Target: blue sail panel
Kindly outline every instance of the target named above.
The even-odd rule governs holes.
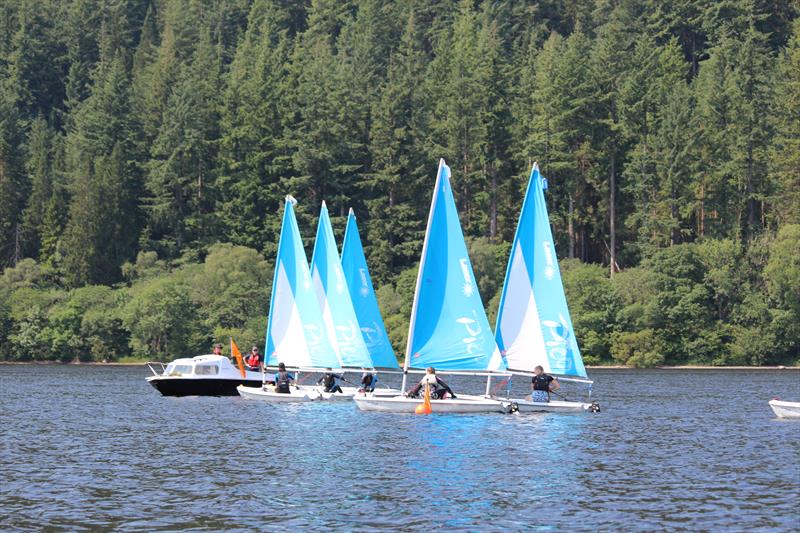
[[[326,206],[324,201],[321,208],[311,267],[312,280],[322,314],[327,334],[342,367],[372,367],[372,362],[360,328],[342,267],[337,246]]]
[[[399,368],[394,351],[387,334],[374,290],[359,234],[355,215],[351,209],[349,213],[343,243],[341,261],[350,296],[367,349],[372,362],[372,366],[378,368]]]
[[[539,364],[547,372],[566,376],[587,377],[575,336],[562,283],[544,196],[545,182],[535,164],[531,174],[510,256],[496,324],[496,340],[509,369],[530,372]]]
[[[312,283],[308,264],[293,209],[294,199],[287,196],[285,206],[276,262],[266,336],[266,350],[267,362],[271,367],[281,362],[291,367],[308,367],[321,368],[338,366],[338,359],[327,337],[322,316]]]
[[[414,309],[412,313],[407,354],[408,366],[418,368],[433,366],[448,370],[496,371],[506,369],[488,322],[469,258],[450,184],[450,169],[441,159],[434,192],[417,283]]]

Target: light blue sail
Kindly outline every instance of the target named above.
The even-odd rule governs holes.
[[[518,225],[512,246],[496,324],[496,340],[509,370],[532,372],[537,365],[541,365],[546,372],[564,376],[587,377],[574,332],[562,283],[544,196],[546,184],[539,171],[538,165],[533,166]]]
[[[343,242],[341,261],[350,296],[369,355],[375,368],[399,368],[393,348],[389,340],[380,311],[361,242],[354,212],[350,209]]]
[[[302,368],[308,367],[315,368],[338,367],[339,363],[334,350],[328,340],[322,315],[312,281],[307,260],[293,208],[295,200],[287,195],[286,200],[275,268],[266,336],[266,353],[270,367],[282,362],[288,366]]]
[[[488,322],[475,279],[460,224],[450,183],[450,168],[440,160],[421,260],[410,326],[406,360],[406,367],[423,368],[429,366],[449,370],[497,371],[506,369]]]
[[[311,277],[321,310],[328,337],[337,355],[341,367],[373,367],[372,362],[360,328],[342,267],[337,246],[326,206],[323,201],[321,209],[311,266]]]

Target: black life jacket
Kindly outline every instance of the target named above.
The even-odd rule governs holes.
[[[545,391],[549,392],[550,384],[554,378],[546,374],[542,374],[538,376],[533,376],[532,381],[534,390]]]
[[[290,393],[290,388],[291,378],[287,372],[278,372],[276,379],[276,392],[283,393]]]

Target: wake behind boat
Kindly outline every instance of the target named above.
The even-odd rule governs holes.
[[[145,380],[165,396],[238,396],[237,387],[241,385],[254,386],[261,386],[262,377],[260,372],[246,370],[243,377],[240,370],[235,367],[228,358],[222,355],[210,354],[187,358],[179,358],[166,365],[162,363],[146,363],[154,375],[147,377]],[[161,365],[161,373],[155,369],[155,365]]]
[[[791,418],[800,419],[800,402],[793,402],[783,401],[776,398],[769,401],[769,404],[776,416],[780,418]]]

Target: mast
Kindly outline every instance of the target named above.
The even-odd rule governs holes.
[[[412,308],[403,371],[403,376],[401,390],[405,392],[407,380],[408,371],[410,364],[413,337],[414,333],[418,303],[420,289],[429,239],[432,221],[438,196],[439,186],[443,169],[446,166],[443,158],[440,158],[436,181],[428,219],[418,271]]]

